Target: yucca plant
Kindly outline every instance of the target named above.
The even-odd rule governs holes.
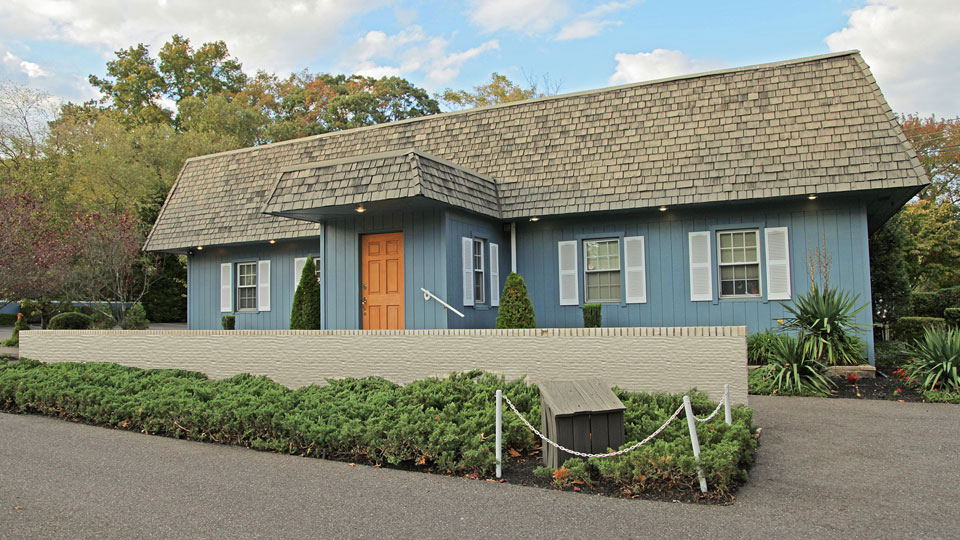
[[[781,393],[826,395],[835,384],[824,375],[825,365],[808,355],[808,349],[803,338],[799,339],[789,335],[785,335],[780,339],[770,343],[768,360],[769,364],[763,369],[767,369],[771,378],[771,386]]]
[[[919,340],[909,348],[915,359],[907,366],[907,371],[911,378],[919,382],[925,390],[945,390],[953,392],[960,392],[960,332],[955,328],[946,329],[939,327],[931,327],[926,330],[922,340]]]
[[[825,365],[854,365],[862,363],[864,355],[864,344],[857,334],[863,325],[856,323],[855,318],[867,305],[857,307],[859,296],[854,296],[831,287],[821,287],[814,282],[810,291],[797,297],[791,305],[785,304],[784,308],[793,316],[783,319],[784,329],[797,331],[809,357]]]

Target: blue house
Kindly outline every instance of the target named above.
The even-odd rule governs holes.
[[[751,333],[771,327],[786,314],[784,306],[810,286],[807,258],[819,248],[831,258],[829,282],[870,302],[868,237],[927,183],[922,168],[864,61],[856,51],[686,76],[424,117],[195,158],[185,164],[146,243],[146,250],[188,254],[188,324],[191,329],[219,329],[222,314],[235,314],[237,329],[288,329],[292,299],[306,256],[314,256],[322,292],[324,329],[494,328],[502,285],[511,270],[524,275],[540,327],[580,327],[583,303],[601,303],[604,326],[679,326],[746,325]],[[423,297],[424,288],[465,314],[461,317]],[[872,323],[868,308],[859,315],[860,323]]]

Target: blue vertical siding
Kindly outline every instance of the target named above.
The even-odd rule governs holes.
[[[462,318],[451,312],[447,312],[447,328],[495,328],[498,308],[489,305],[490,291],[490,276],[488,268],[484,275],[486,302],[472,306],[463,306],[462,238],[467,237],[484,239],[499,246],[499,275],[501,292],[510,268],[510,256],[509,233],[504,231],[504,226],[501,222],[459,212],[447,211],[444,217],[444,228],[446,252],[446,271],[447,295],[441,297],[464,314]],[[489,268],[489,247],[485,255]]]
[[[381,215],[367,215],[331,220],[325,224],[324,232],[325,246],[324,268],[325,329],[355,329],[361,327],[360,296],[360,236],[366,234],[402,232],[404,240],[404,308],[405,328],[447,328],[447,320],[443,309],[435,302],[425,302],[420,288],[424,288],[443,298],[446,294],[443,235],[443,211],[439,209],[424,209]]]
[[[776,327],[778,319],[788,316],[781,301],[766,301],[766,269],[762,267],[764,299],[719,299],[714,279],[714,302],[694,302],[690,301],[688,233],[694,231],[787,226],[789,231],[792,297],[809,290],[810,283],[806,260],[811,249],[822,243],[831,257],[830,284],[859,296],[859,304],[868,306],[858,315],[857,323],[872,325],[866,210],[861,201],[851,199],[836,201],[817,200],[791,204],[740,205],[729,209],[706,209],[695,211],[648,212],[518,223],[518,270],[525,278],[540,327],[578,327],[582,325],[582,309],[578,306],[559,305],[557,242],[565,240],[575,240],[602,235],[613,237],[641,235],[645,237],[646,253],[647,304],[603,304],[603,326],[685,326],[746,325],[750,333]],[[873,336],[868,327],[862,334],[873,362]],[[582,302],[583,270],[581,256],[579,264]],[[716,253],[712,258],[716,274]]]
[[[233,263],[271,260],[271,303],[269,312],[236,312],[236,329],[288,329],[293,296],[297,283],[294,276],[294,258],[321,254],[322,240],[316,237],[287,241],[280,241],[275,244],[266,243],[237,246],[212,246],[188,256],[188,329],[221,329],[221,316],[228,313],[220,313],[220,264]],[[236,288],[236,271],[234,267],[233,275],[234,297]],[[236,310],[236,298],[232,304]]]

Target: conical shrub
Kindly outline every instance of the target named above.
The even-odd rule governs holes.
[[[527,290],[523,277],[516,273],[510,273],[507,277],[501,297],[496,324],[497,329],[515,329],[536,328],[535,312],[529,299]]]
[[[319,285],[316,278],[316,269],[312,256],[309,256],[302,271],[299,284],[295,292],[290,320],[290,329],[312,330],[321,328],[321,294]]]

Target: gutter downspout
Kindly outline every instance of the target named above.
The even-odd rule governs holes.
[[[516,243],[517,245],[516,236],[516,221],[510,223],[510,234],[511,256],[511,272],[516,274],[517,270],[517,256]]]

